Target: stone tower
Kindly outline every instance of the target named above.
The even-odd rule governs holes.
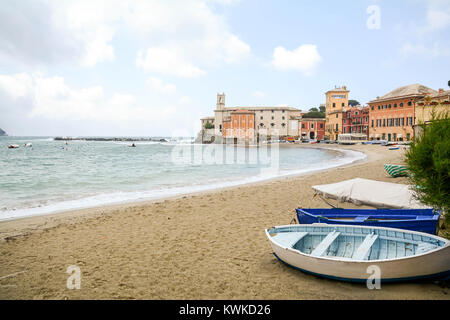
[[[218,93],[217,96],[217,110],[223,110],[225,107],[225,95],[223,92],[222,94]]]

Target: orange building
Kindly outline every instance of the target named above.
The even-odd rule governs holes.
[[[321,118],[304,118],[301,120],[300,131],[299,137],[300,136],[304,139],[310,139],[323,140],[325,135],[325,119]]]
[[[343,112],[345,112],[348,107],[349,90],[347,90],[346,86],[342,86],[342,88],[337,88],[330,90],[326,92],[326,120],[325,137],[330,140],[338,140],[339,134],[343,133]]]
[[[389,93],[368,103],[370,108],[369,113],[369,140],[376,140],[401,141],[409,141],[413,136],[413,126],[415,122],[415,106],[416,102],[428,94],[433,94],[437,91],[419,84],[414,84],[395,89]]]
[[[247,110],[237,110],[231,112],[229,118],[223,120],[223,125],[222,134],[223,138],[227,140],[232,139],[234,143],[239,143],[246,142],[255,143],[255,112]]]

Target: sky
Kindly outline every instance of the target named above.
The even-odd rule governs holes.
[[[344,0],[340,1],[244,0],[3,0],[0,9],[0,127],[10,135],[23,136],[195,136],[200,127],[200,118],[213,115],[218,91],[226,93],[226,106],[276,106],[287,105],[306,111],[325,102],[325,91],[345,84],[350,91],[350,98],[364,104],[401,86],[419,83],[435,89],[447,87],[450,76],[450,0]]]

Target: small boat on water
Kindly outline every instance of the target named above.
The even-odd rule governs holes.
[[[11,149],[15,149],[19,148],[19,145],[15,144],[8,145],[8,148]]]
[[[385,164],[384,163],[384,168],[389,175],[394,178],[399,177],[407,176],[408,174],[408,170],[406,166],[404,165]]]
[[[277,259],[299,270],[315,275],[342,281],[359,282],[365,282],[372,274],[373,266],[379,267],[380,282],[397,282],[424,279],[445,279],[450,277],[450,241],[440,237],[418,232],[391,228],[362,226],[315,224],[304,225],[300,224],[274,227],[265,230],[274,254]]]
[[[296,211],[297,219],[300,224],[304,224],[323,223],[337,225],[359,225],[379,227],[385,227],[403,229],[427,233],[435,235],[439,229],[439,220],[440,212],[432,209],[346,209],[338,208],[314,209],[298,208]]]
[[[393,147],[389,147],[389,150],[399,150],[399,147],[397,146]]]

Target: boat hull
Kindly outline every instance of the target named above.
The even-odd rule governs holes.
[[[394,228],[428,233],[436,235],[438,231],[439,211],[434,212],[433,209],[336,209],[308,209],[298,208],[296,210],[298,222],[301,224],[323,223],[337,225],[369,226],[374,227],[381,227]],[[362,221],[354,220],[340,220],[332,217],[350,218],[363,217],[367,217],[374,218]]]
[[[422,254],[401,258],[381,260],[356,260],[325,257],[316,257],[303,253],[298,250],[289,247],[285,247],[275,242],[267,229],[266,234],[270,242],[274,254],[277,259],[291,266],[304,272],[318,276],[342,281],[355,282],[367,282],[373,273],[373,266],[378,267],[380,272],[380,280],[382,283],[393,282],[400,282],[424,279],[445,279],[450,277],[450,243],[439,249]]]

